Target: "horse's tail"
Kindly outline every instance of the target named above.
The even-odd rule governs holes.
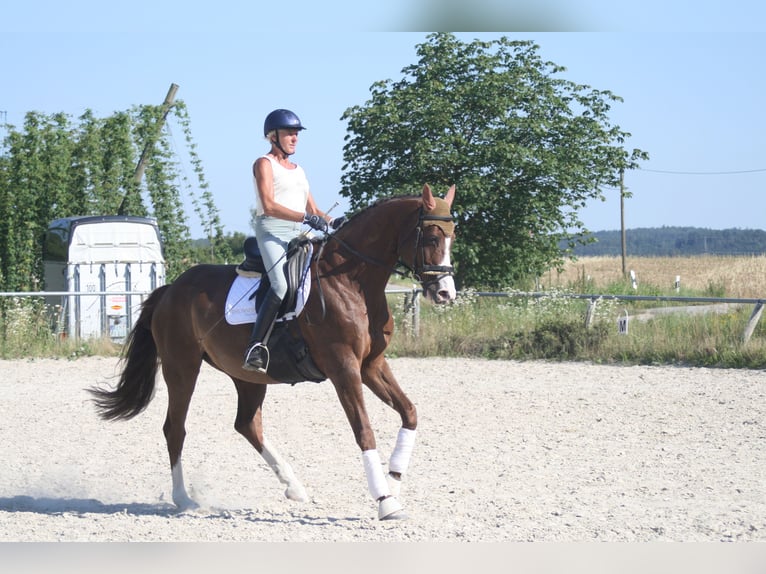
[[[154,310],[169,284],[156,289],[143,304],[141,313],[137,322],[126,338],[121,361],[124,365],[116,387],[112,389],[93,387],[89,389],[101,418],[105,420],[131,419],[141,413],[148,405],[153,398],[157,373],[159,365],[157,348],[151,330],[151,323]]]

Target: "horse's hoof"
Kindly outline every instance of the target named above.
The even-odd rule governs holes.
[[[302,485],[288,487],[285,491],[285,495],[287,499],[298,502],[308,502],[309,498],[305,489]]]
[[[178,499],[174,499],[174,502],[179,512],[189,512],[197,510],[201,507],[199,504],[188,496],[184,496],[182,497],[178,497]]]
[[[379,502],[379,520],[386,520],[403,519],[407,518],[399,501],[394,496],[388,496]]]

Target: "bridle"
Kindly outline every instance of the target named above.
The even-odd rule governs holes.
[[[317,256],[318,261],[321,257],[321,253],[327,241],[332,240],[336,241],[355,256],[367,263],[388,269],[391,273],[405,277],[410,274],[423,285],[438,282],[441,277],[453,275],[454,271],[454,266],[425,264],[425,246],[422,241],[423,231],[427,221],[453,222],[452,216],[440,216],[429,214],[421,207],[419,212],[418,223],[414,231],[416,235],[413,250],[412,266],[408,265],[401,257],[393,267],[383,262],[362,253],[335,234],[327,234],[322,242],[322,246]],[[434,275],[438,278],[425,281],[423,276]],[[398,253],[402,253],[402,241],[397,248]],[[399,269],[404,268],[406,272]],[[418,246],[421,247],[418,253]]]
[[[424,228],[428,226],[425,222],[432,221],[453,223],[453,216],[440,216],[426,213],[421,206],[419,217],[419,221],[416,230],[415,253],[413,257],[413,267],[411,268],[399,260],[410,272],[413,276],[421,285],[425,290],[431,285],[437,283],[445,276],[452,276],[454,272],[454,267],[445,265],[431,265],[425,264],[425,245],[422,239],[424,232]],[[421,266],[416,265],[420,254]],[[420,246],[420,252],[417,251],[418,245]]]

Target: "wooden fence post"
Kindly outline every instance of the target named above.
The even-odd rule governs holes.
[[[758,301],[755,306],[744,332],[743,341],[744,344],[747,344],[750,339],[761,316],[762,315],[764,302],[762,301]]]

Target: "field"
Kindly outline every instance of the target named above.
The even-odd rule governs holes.
[[[675,293],[676,276],[680,276],[680,286],[683,293],[728,298],[762,298],[766,296],[766,255],[732,257],[720,256],[676,257],[627,257],[626,270],[635,272],[639,286],[648,285],[667,295]],[[542,289],[572,287],[576,288],[605,289],[611,285],[623,282],[621,257],[584,257],[572,262],[568,262],[561,273],[551,270],[541,278]]]

